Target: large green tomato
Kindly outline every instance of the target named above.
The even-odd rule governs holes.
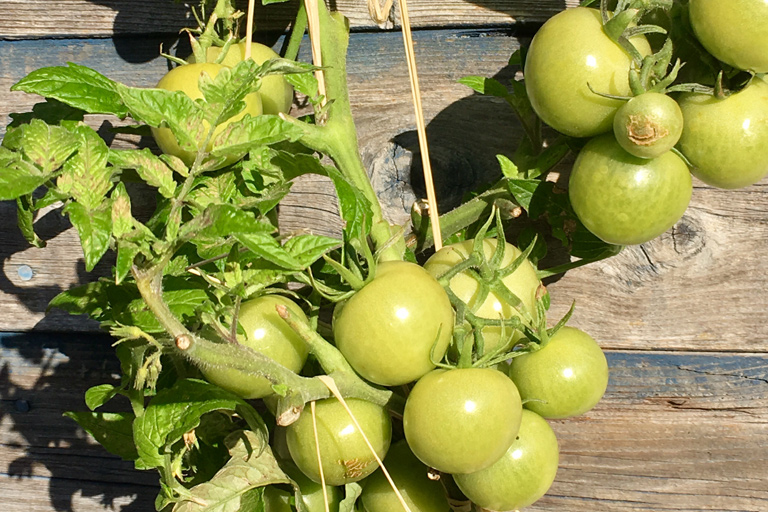
[[[414,381],[434,368],[431,357],[438,361],[443,357],[452,338],[454,315],[448,296],[440,284],[423,268],[413,263],[398,261],[378,263],[375,278],[349,299],[334,319],[333,330],[336,345],[355,370],[366,379],[379,385],[394,386]]]
[[[582,414],[593,408],[599,401],[605,392],[609,376],[607,360],[602,350],[593,338],[581,330],[567,326],[561,328],[540,350],[513,358],[509,371],[510,377],[516,385],[525,403],[525,407],[546,418],[564,418]]]
[[[547,492],[555,478],[559,461],[559,451],[557,439],[552,429],[542,417],[528,410],[524,410],[519,431],[515,440],[503,456],[491,466],[475,473],[455,475],[454,479],[459,488],[472,502],[484,509],[498,511],[510,511],[524,508],[535,502]]]
[[[768,83],[759,78],[754,78],[746,88],[723,99],[704,94],[691,93],[683,94],[678,100],[684,116],[684,127],[679,143],[679,148],[692,165],[691,172],[707,184],[726,189],[740,188],[756,183],[768,174]]]
[[[264,512],[292,512],[293,510],[290,504],[291,493],[285,490],[272,485],[270,485],[265,487],[263,495],[264,505]]]
[[[173,91],[182,91],[193,100],[202,99],[203,95],[198,86],[200,77],[204,73],[213,78],[225,67],[219,64],[209,63],[194,63],[175,67],[165,75],[157,84],[157,88]],[[182,149],[172,132],[169,128],[162,127],[158,128],[152,127],[151,131],[158,146],[164,153],[179,157],[186,165],[191,166],[196,157],[196,152]],[[252,93],[245,97],[245,109],[215,128],[206,150],[211,151],[215,137],[225,129],[229,124],[242,118],[247,114],[255,117],[263,113],[261,96],[257,93]],[[202,121],[205,134],[210,128],[208,121]],[[222,166],[228,165],[235,162],[228,160]]]
[[[263,113],[276,115],[280,113],[287,113],[292,106],[294,90],[292,85],[281,75],[269,75],[261,79],[261,84],[259,90],[263,106]],[[251,42],[251,59],[258,64],[262,64],[268,60],[281,57],[273,49],[260,43]],[[228,67],[233,67],[243,60],[247,46],[245,42],[230,46],[226,54],[220,63]],[[209,63],[217,60],[223,48],[214,46],[208,48],[206,56]],[[194,54],[188,61],[194,62]]]
[[[491,368],[468,368],[448,370],[435,370],[422,377],[411,390],[406,402],[403,418],[403,426],[406,439],[414,454],[423,462],[429,466],[446,473],[471,473],[489,466],[501,457],[511,444],[518,431],[522,410],[520,395],[513,382],[503,373]]]
[[[525,60],[524,73],[526,90],[535,111],[545,123],[565,134],[576,137],[593,136],[611,130],[614,115],[624,102],[601,96],[590,90],[590,85],[596,92],[619,96],[630,96],[629,73],[632,60],[628,53],[603,32],[601,14],[593,8],[578,7],[562,11],[551,18],[537,31],[531,43]],[[642,55],[651,54],[651,48],[643,36],[632,38],[632,42]]]
[[[707,51],[723,62],[739,69],[760,73],[768,73],[768,2],[763,0],[690,0],[689,5],[690,22],[696,36]]]
[[[316,420],[319,443],[315,442],[311,409],[309,404],[305,407],[297,421],[286,427],[286,440],[291,457],[300,470],[308,477],[317,483],[321,482],[317,450],[318,445],[326,485],[338,486],[358,481],[371,474],[378,466],[374,457],[348,413],[337,399],[331,398],[316,402]],[[347,403],[363,431],[371,443],[378,457],[383,459],[387,452],[391,439],[391,420],[385,408],[360,399],[346,399]]]
[[[301,501],[306,512],[326,512],[325,505],[325,495],[323,492],[323,487],[310,479],[295,466],[289,463],[285,464],[281,461],[281,467],[285,472],[299,487],[301,496]],[[327,512],[338,512],[340,502],[342,498],[342,493],[341,488],[335,486],[325,485],[329,507]]]
[[[412,512],[446,512],[450,510],[443,485],[439,481],[431,480],[428,476],[429,468],[416,458],[411,451],[406,442],[403,440],[392,445],[385,459],[384,464],[400,493]],[[390,484],[381,470],[378,470],[364,481],[363,491],[360,498],[365,512],[391,512],[401,510],[402,506]]]
[[[644,243],[660,235],[670,228],[681,218],[689,203],[692,193],[692,180],[686,163],[673,152],[669,151],[654,159],[643,159],[630,155],[618,143],[612,134],[606,134],[590,140],[580,152],[573,166],[569,182],[569,197],[575,213],[588,230],[606,242],[621,245],[631,245]]]
[[[299,306],[287,298],[277,295],[266,295],[241,303],[238,321],[245,332],[241,343],[264,355],[269,357],[294,372],[299,372],[304,365],[308,354],[308,348],[306,344],[277,313],[276,305],[286,306],[292,315],[305,322],[307,318]],[[203,368],[202,371],[207,380],[246,399],[261,398],[273,394],[270,382],[261,377],[253,377],[238,370],[225,368]]]
[[[480,284],[470,272],[456,274],[449,282],[449,287],[456,296],[470,307],[478,317],[492,319],[508,319],[521,316],[518,310],[491,291],[480,303]],[[536,295],[541,283],[532,264],[526,259],[510,274],[501,279],[505,286],[520,299],[525,310],[532,319],[536,319]],[[472,254],[474,239],[461,242],[443,247],[425,262],[424,268],[434,276],[439,277],[452,267],[468,258]],[[508,328],[504,330],[503,338],[501,326],[486,326],[482,331],[484,342],[484,353],[492,352],[504,346],[509,347],[524,335],[519,331],[511,332]],[[502,268],[511,264],[522,253],[516,246],[506,243]],[[497,239],[484,239],[483,250],[486,258],[490,259],[497,246]],[[529,323],[522,318],[524,325]]]

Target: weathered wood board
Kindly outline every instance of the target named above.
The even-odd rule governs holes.
[[[597,407],[582,417],[551,422],[561,444],[561,462],[557,479],[549,494],[529,510],[581,512],[610,511],[698,511],[763,512],[768,508],[768,449],[768,357],[764,354],[731,354],[640,352],[608,352],[611,376],[607,395]],[[84,410],[83,393],[89,386],[113,381],[119,368],[108,339],[101,335],[0,335],[0,384],[3,390],[0,417],[0,491],[5,512],[46,512],[52,510],[71,510],[89,512],[105,509],[110,502],[134,511],[150,511],[158,482],[154,473],[133,471],[132,464],[108,455],[61,414],[67,410]]]
[[[608,393],[599,406],[584,417],[553,423],[563,451],[557,481],[548,495],[529,510],[566,511],[768,511],[768,275],[765,271],[768,240],[768,180],[740,191],[720,191],[696,182],[692,203],[682,221],[656,241],[628,249],[614,258],[569,272],[548,285],[553,297],[552,319],[564,314],[574,299],[578,305],[571,323],[592,333],[607,350],[612,370]],[[61,412],[84,409],[83,393],[89,386],[112,381],[118,369],[108,338],[95,334],[96,325],[58,312],[44,316],[47,301],[64,288],[110,274],[108,260],[91,273],[85,272],[77,236],[56,209],[38,219],[39,234],[50,243],[46,249],[29,248],[15,229],[15,205],[0,201],[0,331],[37,333],[0,335],[0,499],[8,512],[152,510],[158,478],[153,473],[133,471],[131,464],[109,456]],[[411,5],[420,75],[425,112],[441,204],[448,208],[457,201],[457,191],[498,175],[495,154],[512,152],[520,130],[503,102],[475,95],[455,80],[470,74],[512,79],[517,71],[506,64],[519,43],[520,26],[540,22],[561,9],[579,4],[574,0],[519,1],[515,0],[412,0]],[[169,48],[188,19],[184,6],[146,0],[61,0],[54,9],[44,0],[4,0],[0,24],[0,138],[12,112],[27,110],[38,100],[7,89],[30,70],[71,61],[90,66],[119,81],[138,86],[152,86],[167,68],[157,55],[160,42]],[[409,169],[410,152],[416,146],[414,118],[400,32],[373,32],[365,1],[337,0],[334,4],[350,18],[354,28],[348,60],[350,91],[363,157],[392,220],[404,223],[410,203],[421,195]],[[331,185],[318,177],[298,182],[281,211],[282,228],[334,233],[340,229]],[[276,32],[263,37],[271,45],[290,22],[295,1],[263,12],[258,25]],[[111,144],[120,147],[152,143],[118,135]],[[89,121],[107,134],[111,119],[94,118]],[[567,161],[560,178],[567,179]]]

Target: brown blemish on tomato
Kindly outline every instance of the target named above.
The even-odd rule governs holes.
[[[657,141],[669,135],[669,130],[662,126],[657,125],[653,118],[645,115],[629,115],[627,123],[627,137],[635,144],[639,146],[648,146],[652,145]]]
[[[340,462],[344,467],[345,478],[356,479],[361,477],[366,474],[366,468],[370,465],[371,461],[367,460],[355,459],[350,459],[348,460],[341,460]]]

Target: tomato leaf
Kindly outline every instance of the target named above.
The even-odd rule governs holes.
[[[111,305],[107,294],[107,290],[112,284],[106,279],[100,279],[100,280],[76,287],[60,293],[51,300],[48,305],[47,311],[54,307],[61,309],[73,315],[87,315],[96,320],[100,320],[104,318],[105,309],[108,309]]]
[[[306,234],[293,237],[287,240],[283,246],[299,263],[303,268],[307,268],[324,255],[333,250],[341,246],[341,241],[330,237]]]
[[[127,413],[76,412],[65,412],[64,415],[75,421],[90,434],[109,452],[119,456],[125,460],[135,460],[139,457],[134,443],[132,429],[132,424],[135,418],[133,414]]]
[[[280,468],[271,450],[261,437],[252,431],[245,430],[234,433],[225,440],[232,458],[208,481],[193,487],[189,490],[190,496],[186,497],[173,508],[173,512],[221,512],[242,510],[257,511],[263,508],[262,495],[264,486],[274,484],[287,484],[291,481]]]
[[[64,163],[63,170],[57,180],[57,187],[59,191],[72,197],[88,211],[102,210],[105,199],[112,186],[111,178],[113,169],[107,166],[109,150],[103,139],[90,127],[83,125],[77,127],[76,133],[79,137],[79,150]]]
[[[29,124],[22,127],[21,143],[26,157],[41,170],[44,175],[49,175],[59,168],[79,147],[78,137],[61,126],[51,126],[40,120],[34,118]]]
[[[33,164],[19,159],[5,164],[0,164],[0,200],[12,200],[24,196],[29,195],[48,180],[48,176],[41,175],[39,170]]]
[[[467,76],[459,79],[458,82],[471,88],[479,93],[506,99],[510,93],[506,87],[496,79],[477,76]]]
[[[176,190],[176,183],[174,180],[173,169],[166,164],[163,160],[153,154],[147,147],[141,150],[110,150],[108,160],[117,169],[133,169],[148,184],[158,189],[161,195],[167,198],[172,198]]]
[[[34,229],[33,200],[31,194],[21,196],[17,198],[17,221],[19,229],[27,241],[32,245],[39,248],[46,247],[46,242],[40,239]]]
[[[96,209],[89,209],[79,202],[71,202],[62,210],[68,214],[71,222],[78,232],[85,259],[86,270],[90,272],[101,259],[108,249],[111,236],[111,208],[108,202]]]
[[[203,216],[209,220],[209,225],[199,233],[200,237],[226,237],[231,235],[250,234],[262,234],[271,237],[270,233],[275,232],[275,227],[271,224],[258,220],[253,212],[240,209],[233,205],[227,204],[211,204],[203,211]]]
[[[60,66],[40,68],[32,72],[11,87],[11,91],[22,91],[55,99],[73,107],[90,113],[111,114],[124,118],[128,112],[116,89],[117,84],[103,75],[87,67],[69,62],[68,67]]]
[[[234,237],[244,246],[257,255],[282,269],[299,271],[305,268],[298,260],[283,247],[278,242],[272,235],[265,233],[252,233],[248,234],[242,233]]]
[[[284,120],[277,116],[265,115],[253,117],[247,114],[243,119],[228,124],[213,141],[212,154],[216,156],[236,157],[240,158],[251,150],[265,145],[283,141],[297,141],[303,132],[295,123]]]
[[[189,379],[184,379],[176,382],[172,387],[159,391],[149,404],[141,417],[137,418],[133,425],[133,435],[138,453],[136,464],[137,469],[145,469],[161,467],[165,464],[164,452],[181,439],[184,435],[198,426],[203,415],[209,412],[220,410],[239,412],[256,430],[253,441],[257,452],[262,452],[267,443],[267,430],[260,417],[247,402],[231,393],[204,381]]]
[[[359,483],[356,482],[344,485],[345,491],[345,497],[339,504],[339,512],[354,512],[356,503],[362,492],[362,487]]]
[[[104,384],[95,386],[88,389],[85,394],[85,401],[88,408],[92,411],[100,407],[113,398],[118,392],[120,390],[111,384]]]
[[[334,168],[327,168],[326,172],[333,182],[338,196],[340,212],[341,217],[345,222],[344,232],[347,240],[362,240],[370,231],[372,224],[372,211],[370,202],[359,189],[344,178],[339,171]]]

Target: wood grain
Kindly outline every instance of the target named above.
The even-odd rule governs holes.
[[[561,461],[557,479],[549,494],[529,510],[570,512],[677,511],[762,512],[768,508],[768,474],[763,470],[768,462],[768,357],[763,354],[728,354],[612,351],[608,353],[611,375],[607,395],[597,407],[581,417],[551,422],[561,445]],[[109,339],[102,336],[29,334],[23,335],[0,335],[0,351],[3,363],[0,372],[0,480],[5,512],[62,510],[61,504],[74,502],[76,511],[91,512],[106,510],[109,503],[128,505],[124,510],[148,510],[157,490],[155,473],[134,471],[131,463],[109,456],[61,413],[67,410],[84,410],[82,394],[90,386],[114,381],[118,368]]]
[[[46,0],[3,0],[3,16],[0,20],[0,38],[75,37],[108,37],[114,35],[168,33],[176,33],[182,28],[190,26],[194,21],[184,4],[176,4],[169,0],[60,0],[54,10]],[[459,26],[507,26],[522,22],[533,23],[541,22],[564,8],[578,5],[578,0],[449,0],[438,2],[434,0],[411,0],[410,5],[412,26],[416,28]],[[294,0],[285,3],[257,6],[255,28],[260,31],[283,32],[293,20],[298,3]],[[335,0],[328,3],[348,17],[354,29],[378,28],[368,14],[367,2],[362,0]],[[395,8],[382,27],[389,28],[399,24],[399,12]],[[237,4],[244,11],[247,6],[247,2],[243,0]],[[187,2],[194,5],[198,2]]]

